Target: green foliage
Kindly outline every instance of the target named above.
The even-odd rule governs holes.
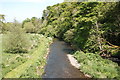
[[[46,60],[44,56],[45,56],[44,52],[37,61],[32,64],[34,65],[32,65],[27,69],[25,71],[20,77],[21,78],[41,78],[42,76],[41,75],[43,74],[45,65],[46,64]],[[46,54],[46,51],[45,52]]]
[[[10,32],[4,36],[3,37],[3,51],[13,53],[21,53],[28,52],[30,44],[29,43],[28,37],[27,36],[23,30],[22,29],[20,24],[16,22],[17,23],[13,23],[11,27]]]
[[[5,74],[2,76],[5,78],[39,78],[42,74],[44,70],[43,68],[39,69],[38,68],[36,72],[36,68],[38,67],[42,67],[45,66],[46,62],[45,56],[46,56],[47,49],[49,46],[49,45],[52,41],[52,39],[51,38],[47,38],[42,35],[36,34],[32,34],[30,35],[29,33],[29,36],[31,36],[30,40],[31,39],[34,41],[32,42],[36,41],[37,42],[37,47],[32,51],[27,54],[12,54],[4,53],[3,56],[3,63],[2,61],[3,72],[1,73]],[[37,71],[40,73],[39,75],[37,72]],[[36,44],[36,43],[32,43],[35,44]]]
[[[4,14],[0,14],[0,21],[6,20],[5,19],[5,15]]]
[[[0,22],[0,33],[3,33],[4,29],[4,24],[1,20]]]
[[[24,20],[22,24],[22,28],[27,32],[25,33],[39,33],[39,32],[41,25],[41,20],[35,17],[33,17],[30,19],[28,18]]]
[[[24,29],[26,32],[27,33],[34,33],[35,29],[34,24],[33,26],[32,22],[26,22],[28,23],[24,23]]]
[[[18,66],[24,63],[25,61],[26,63],[26,60],[30,58],[31,53],[33,53],[38,45],[40,41],[39,42],[40,38],[41,35],[36,35],[38,34],[34,35],[36,34],[27,34],[27,36],[31,37],[29,38],[31,43],[32,43],[31,47],[32,45],[32,49],[30,49],[29,53],[26,53],[22,54],[24,53],[18,54],[14,54],[2,52],[1,51],[2,55],[2,59],[0,65],[1,63],[2,69],[2,76],[4,76],[9,72]],[[0,37],[1,40],[3,35],[4,37],[6,34],[2,35],[0,35],[1,39]],[[0,44],[2,45],[0,47],[3,45],[1,44],[2,42]]]
[[[101,58],[98,54],[89,53],[85,53],[81,51],[76,51],[74,55],[76,59],[77,59],[80,64],[80,68],[85,74],[89,74],[90,75],[94,78],[116,78],[114,79],[119,78],[120,72],[119,74],[120,67],[117,67],[119,66],[115,63],[109,60]]]
[[[0,80],[2,77],[2,65],[1,67],[2,61],[2,35],[0,33]]]
[[[5,28],[5,25],[3,21],[5,20],[5,15],[4,14],[0,14],[0,35],[2,32],[3,34],[5,30],[4,26]]]
[[[7,22],[7,24],[5,20],[5,15],[1,14],[0,15],[0,34],[4,34],[8,32],[10,28],[11,24],[12,23]]]
[[[13,54],[7,53],[3,53],[2,56],[2,76],[6,76],[4,75],[6,74],[18,66],[24,63],[28,58],[29,57],[26,57],[30,55],[25,55]]]
[[[47,36],[50,36],[51,37],[55,35],[56,33],[55,29],[52,29],[52,25],[48,25],[47,27],[41,29],[41,33],[42,33]],[[44,34],[44,32],[45,32],[45,33]]]
[[[120,18],[119,2],[80,2],[65,2],[51,6],[49,6],[48,5],[47,10],[44,10],[42,20],[43,23],[41,31],[42,34],[46,34],[49,36],[54,36],[60,38],[61,38],[66,41],[77,46],[79,48],[86,52],[97,53],[103,53],[110,54],[118,53],[119,49],[118,48],[114,48],[114,53],[113,52],[113,48],[108,47],[106,46],[110,46],[102,39],[106,40],[111,43],[119,46],[119,37],[120,27],[119,22],[120,24],[119,16]],[[107,52],[104,52],[105,51]]]
[[[75,30],[73,29],[69,29],[71,30],[66,31],[64,35],[65,39],[64,40],[68,42],[71,42],[74,37],[74,34]]]

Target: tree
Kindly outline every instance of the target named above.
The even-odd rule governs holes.
[[[2,33],[6,30],[4,30],[5,25],[3,21],[5,20],[5,15],[1,14],[0,15],[0,33]]]
[[[41,19],[34,17],[33,17],[30,19],[28,18],[24,20],[22,24],[22,28],[24,28],[24,30],[28,33],[39,33],[39,31],[42,25],[41,24]]]
[[[0,21],[4,21],[5,19],[5,15],[4,14],[0,14]]]
[[[98,54],[103,53],[107,53],[105,54],[112,53],[118,53],[120,52],[119,49],[118,50],[120,43],[119,44],[120,34],[120,2],[98,2],[72,2],[66,3],[68,2],[65,2],[51,6],[48,6],[46,11],[44,9],[42,21],[43,22],[42,33],[46,34],[48,30],[49,33],[49,25],[51,25],[50,30],[51,30],[50,34],[55,34],[52,36],[55,36],[64,40],[71,43],[71,44],[78,45],[76,46],[85,52],[98,53]],[[113,44],[118,46],[118,48],[114,49],[114,52],[111,48],[113,47],[109,44],[108,45],[109,41],[112,45]],[[110,46],[109,47],[109,48],[106,47]],[[54,31],[56,32],[53,32]],[[108,41],[105,41],[106,40]]]
[[[28,22],[24,23],[24,28],[23,28],[26,32],[27,33],[34,33],[35,32],[35,28],[32,22]]]
[[[3,48],[4,50],[2,51],[13,53],[24,53],[29,51],[29,46],[30,46],[28,38],[24,31],[22,30],[21,25],[22,24],[19,24],[16,20],[12,25],[10,29],[10,32],[4,36],[3,41]]]

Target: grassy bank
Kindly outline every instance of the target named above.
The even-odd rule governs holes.
[[[94,78],[111,78],[120,79],[119,74],[120,76],[120,67],[118,66],[119,65],[109,60],[105,59],[104,59],[100,56],[97,54],[89,53],[85,53],[81,51],[76,51],[74,55],[76,59],[77,59],[81,66],[80,67],[80,71],[81,69],[83,73],[84,71],[84,73],[89,75],[93,77]]]
[[[28,34],[28,35],[31,40],[32,46],[34,46],[34,48],[30,49],[31,50],[27,53],[15,53],[17,54],[9,53],[4,53],[3,51],[2,58],[2,77],[7,78],[29,78],[27,77],[32,78],[39,78],[43,72],[43,68],[39,68],[39,67],[43,67],[45,65],[46,61],[45,61],[46,59],[45,58],[47,51],[47,49],[52,40],[49,38],[44,37],[43,35],[33,34]]]
[[[1,67],[2,59],[2,35],[0,33],[0,80],[2,76],[2,65]]]

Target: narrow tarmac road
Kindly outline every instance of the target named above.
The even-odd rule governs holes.
[[[47,64],[45,68],[45,72],[43,76],[41,77],[44,78],[86,78],[82,72],[81,72],[76,68],[71,65],[68,59],[67,54],[68,53],[72,51],[72,48],[69,46],[71,45],[69,45],[63,41],[56,40],[51,44],[50,48],[50,52],[48,56]]]

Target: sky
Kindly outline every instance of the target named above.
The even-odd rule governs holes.
[[[46,9],[47,6],[51,6],[58,3],[61,3],[65,0],[0,0],[0,14],[4,14],[5,16],[5,20],[8,22],[13,22],[14,20],[15,19],[20,22],[21,22],[27,18],[36,17],[40,18],[42,17],[42,13],[44,9]]]

